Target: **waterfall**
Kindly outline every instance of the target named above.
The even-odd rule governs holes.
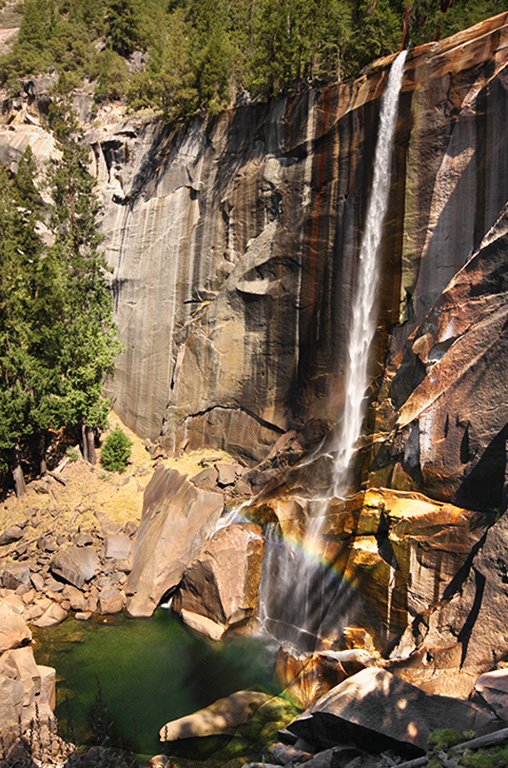
[[[355,453],[366,409],[366,393],[369,383],[368,371],[369,351],[375,334],[378,308],[377,303],[377,292],[379,280],[379,261],[378,254],[388,203],[390,187],[393,143],[398,112],[398,104],[405,60],[407,52],[403,50],[394,61],[390,71],[387,86],[382,100],[379,127],[375,155],[373,180],[359,256],[359,267],[358,282],[352,308],[352,325],[349,338],[345,393],[345,404],[342,424],[336,438],[336,457],[334,467],[334,493],[339,496],[347,490],[351,463]]]
[[[353,619],[359,602],[337,562],[348,561],[343,552],[327,553],[322,534],[329,503],[328,499],[313,501],[303,540],[294,544],[283,540],[273,530],[268,532],[261,585],[260,618],[266,628],[280,639],[288,639],[308,648],[318,644],[322,637],[340,633],[343,626]],[[406,51],[402,51],[394,60],[382,100],[377,141],[375,150],[373,180],[359,255],[358,278],[352,306],[352,317],[348,347],[344,413],[335,437],[333,451],[335,455],[333,479],[330,496],[342,496],[347,492],[351,470],[366,410],[366,394],[369,384],[368,364],[370,347],[376,330],[378,306],[377,297],[379,277],[379,250],[389,198],[393,145]]]

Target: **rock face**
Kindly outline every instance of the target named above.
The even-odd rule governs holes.
[[[506,515],[489,530],[481,548],[447,589],[444,600],[438,607],[417,613],[393,655],[394,659],[402,657],[418,659],[429,658],[429,665],[421,665],[412,678],[428,690],[439,690],[440,684],[447,685],[450,692],[468,695],[479,674],[492,668],[496,663],[505,659],[508,642],[508,629],[506,621],[508,606],[507,574],[508,570],[508,519]],[[412,676],[410,664],[405,676]],[[452,688],[450,681],[455,681],[456,689]],[[441,683],[440,676],[446,679],[447,683]]]
[[[456,507],[450,504],[432,501],[421,494],[378,488],[358,493],[347,499],[333,499],[328,501],[319,534],[305,537],[305,548],[312,558],[317,552],[320,562],[328,566],[329,572],[325,593],[318,587],[307,596],[307,617],[316,616],[312,630],[318,635],[341,641],[341,629],[345,624],[353,622],[365,628],[375,636],[379,650],[395,640],[415,617],[432,608],[460,582],[460,576],[483,541],[488,527],[493,521],[493,516]],[[277,586],[263,595],[269,616],[292,623],[298,609],[293,598],[294,586],[300,577],[299,568],[305,568],[308,560],[297,559],[301,547],[297,546],[294,555],[295,569],[287,573],[287,558],[279,545],[273,550],[274,560],[270,567],[271,579]],[[293,499],[299,510],[291,525],[285,498],[260,502],[259,511],[261,519],[269,519],[268,510],[276,518],[281,515],[281,529],[301,541],[301,517],[311,518],[324,514],[321,501]],[[279,577],[281,568],[286,589],[282,588]],[[252,514],[256,520],[257,510],[253,504]],[[277,561],[280,552],[284,561]]]
[[[140,434],[153,437],[162,430],[178,444],[185,440],[190,449],[204,444],[228,448],[252,462],[265,457],[281,432],[317,416],[332,424],[340,419],[349,317],[361,233],[370,183],[380,98],[392,58],[377,61],[356,83],[309,91],[269,104],[239,108],[181,130],[131,123],[93,133],[96,170],[106,208],[103,225],[108,258],[112,266],[118,323],[127,347],[110,388],[123,419]],[[466,264],[501,215],[508,193],[506,117],[506,17],[505,13],[468,31],[409,52],[401,96],[389,218],[385,225],[380,311],[383,330],[400,321],[390,343],[390,361],[396,372],[412,361],[416,326],[425,337],[432,307],[456,273]],[[455,425],[470,422],[470,457],[461,471],[468,477],[499,429],[502,416],[486,416],[478,433],[469,415],[452,412],[448,421],[451,441]],[[418,358],[417,371],[398,378],[393,393],[395,411],[384,418],[383,427],[393,427],[399,410],[422,377],[426,365]],[[443,328],[431,331],[429,366],[443,356],[457,332]],[[461,400],[471,379],[457,371],[454,402]],[[455,469],[443,462],[440,496],[455,499],[455,488],[445,493],[446,476]],[[495,304],[501,284],[487,280],[483,288]],[[380,334],[375,355],[381,361],[388,336]],[[419,426],[422,446],[429,431],[429,417]],[[486,302],[475,298],[473,311],[487,312]],[[414,422],[418,411],[406,409],[404,418]],[[431,416],[436,429],[444,429],[440,416]],[[446,440],[436,451],[448,451]]]
[[[365,669],[332,689],[287,727],[290,731],[312,745],[322,749],[350,741],[360,744],[367,744],[372,751],[380,751],[391,747],[408,755],[420,755],[425,751],[430,734],[444,724],[460,733],[469,730],[479,731],[495,729],[494,718],[474,705],[447,697],[429,695],[380,669]]]
[[[223,508],[223,499],[221,494],[198,489],[176,470],[157,468],[145,491],[141,522],[135,537],[132,550],[132,570],[129,576],[126,591],[131,597],[127,600],[126,609],[131,616],[150,616],[164,595],[179,584],[185,570],[204,542],[211,534]]]
[[[216,640],[221,639],[227,629],[243,623],[254,616],[258,606],[259,591],[264,545],[264,540],[259,526],[246,523],[237,523],[221,529],[214,534],[185,572],[173,604],[174,610],[180,613],[185,622]],[[208,620],[202,622],[202,617]]]

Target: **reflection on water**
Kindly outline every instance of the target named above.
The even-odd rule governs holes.
[[[157,732],[166,722],[190,713],[236,691],[250,688],[276,694],[274,671],[276,647],[267,645],[267,639],[240,637],[234,638],[221,644],[213,643],[189,631],[168,611],[159,608],[151,619],[129,619],[122,615],[95,618],[87,622],[78,622],[71,618],[56,627],[37,631],[35,653],[37,662],[54,666],[57,670],[57,717],[62,724],[67,721],[70,710],[73,727],[79,742],[86,738],[87,719],[96,698],[99,683],[110,716],[120,737],[139,754],[154,754],[161,751]]]

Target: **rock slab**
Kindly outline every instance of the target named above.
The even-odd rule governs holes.
[[[132,568],[126,588],[129,598],[126,604],[127,613],[132,616],[151,616],[164,594],[178,585],[186,568],[198,552],[204,542],[212,533],[223,507],[222,494],[198,489],[176,470],[161,467],[156,470],[145,491],[141,522],[133,543],[132,556]]]
[[[477,732],[491,728],[494,719],[472,704],[447,697],[429,695],[383,670],[370,668],[360,672],[336,686],[287,727],[291,732],[319,749],[326,749],[349,740],[360,745],[368,743],[369,750],[380,751],[393,747],[409,756],[421,755],[425,752],[430,734],[444,725],[461,733],[470,729]]]

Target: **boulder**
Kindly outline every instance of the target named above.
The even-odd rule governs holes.
[[[239,691],[217,701],[205,708],[184,717],[169,722],[160,729],[159,737],[162,742],[171,742],[187,738],[205,737],[215,735],[232,735],[240,725],[245,724],[258,710],[269,702],[272,697],[264,693],[251,691]]]
[[[52,560],[50,567],[53,573],[81,590],[86,583],[92,579],[99,569],[99,561],[95,549],[89,546],[79,547],[73,545],[59,551]]]
[[[29,723],[31,719],[37,716],[43,721],[51,717],[56,701],[56,673],[54,668],[36,664],[31,646],[11,650],[0,656],[0,675],[16,680],[22,684],[24,689],[22,718],[24,723]]]
[[[213,529],[221,513],[223,505],[222,494],[199,490],[176,470],[161,467],[156,470],[145,491],[141,521],[133,543],[132,558],[132,567],[126,588],[127,594],[131,595],[126,604],[126,610],[132,616],[150,616],[166,592],[174,588],[180,581],[184,571]]]
[[[15,590],[19,586],[23,584],[28,586],[30,583],[30,568],[26,563],[20,562],[10,562],[2,564],[2,582],[4,587],[8,589]]]
[[[23,709],[24,687],[20,681],[14,680],[0,673],[0,735],[6,735],[8,731],[18,727],[18,719],[22,717]]]
[[[32,637],[32,633],[20,615],[15,612],[5,599],[0,599],[0,653],[23,645],[31,641]]]
[[[128,559],[131,551],[131,541],[128,535],[124,534],[107,534],[104,543],[105,558],[114,562],[120,561]]]
[[[426,750],[430,733],[444,726],[462,733],[469,730],[481,733],[495,728],[493,716],[470,703],[447,697],[429,695],[384,670],[371,668],[362,671],[342,682],[322,697],[309,709],[287,726],[288,730],[319,749],[326,749],[338,744],[350,741],[361,746],[367,744],[372,752],[391,748],[408,756],[422,755]]]
[[[11,526],[5,529],[0,535],[0,546],[9,544],[19,540],[23,537],[23,533],[22,529],[18,526]]]
[[[482,698],[495,712],[498,717],[506,723],[508,723],[508,669],[504,667],[481,675],[475,682],[475,689]]]
[[[51,601],[49,602],[51,603],[40,617],[32,621],[33,625],[40,628],[44,628],[58,624],[65,620],[67,616],[67,612],[64,607],[55,602]]]
[[[175,611],[180,612],[184,621],[191,623],[196,630],[200,623],[201,631],[219,640],[228,629],[246,621],[254,615],[257,609],[264,547],[264,540],[259,526],[247,523],[234,523],[226,527],[220,529],[209,539],[199,554],[185,571],[173,605]],[[204,623],[197,617],[203,617],[208,620]],[[210,622],[215,624],[216,628],[210,627]]]
[[[111,586],[105,588],[100,592],[98,600],[99,600],[99,614],[111,614],[120,612],[123,608],[124,598],[120,591]]]
[[[195,486],[204,490],[215,491],[217,488],[218,473],[215,467],[209,467],[204,469],[189,479]]]
[[[86,599],[82,591],[71,585],[67,583],[64,587],[62,594],[65,599],[69,600],[72,610],[77,611],[83,611],[86,606]]]
[[[235,484],[236,478],[236,464],[223,462],[217,462],[215,465],[218,475],[218,486],[224,487]]]
[[[201,738],[209,736],[232,735],[238,738],[253,736],[259,738],[264,731],[265,737],[267,732],[287,722],[290,716],[291,709],[283,699],[256,691],[237,691],[190,715],[173,720],[162,727],[159,732],[159,739],[163,742],[170,742],[182,739]]]
[[[291,643],[283,642],[278,651],[276,663],[276,675],[290,697],[298,707],[305,708],[345,679],[367,667],[379,664],[379,657],[363,649],[339,651],[302,652]]]

